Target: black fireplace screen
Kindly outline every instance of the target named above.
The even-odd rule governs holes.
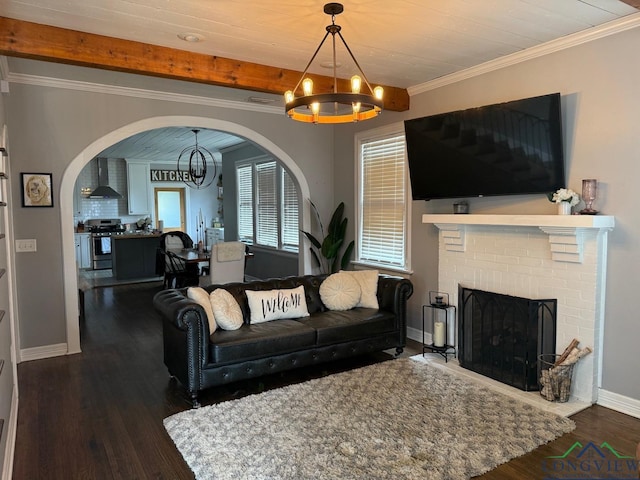
[[[539,355],[555,353],[557,299],[535,300],[466,288],[459,286],[459,362],[461,366],[525,391],[538,390],[538,381],[540,374]]]

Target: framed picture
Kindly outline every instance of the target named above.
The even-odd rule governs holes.
[[[22,198],[22,207],[53,207],[52,180],[52,174],[48,173],[27,173],[21,172]]]

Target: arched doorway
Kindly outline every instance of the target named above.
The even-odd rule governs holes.
[[[241,125],[226,121],[194,116],[165,116],[146,119],[124,126],[93,142],[72,161],[65,171],[61,181],[60,193],[61,227],[62,240],[67,350],[68,354],[81,352],[78,318],[78,285],[77,281],[73,222],[69,221],[73,216],[73,193],[76,180],[83,167],[92,159],[108,147],[124,139],[141,132],[158,128],[180,125],[186,125],[224,131],[250,140],[271,153],[287,167],[299,185],[302,199],[301,212],[303,230],[310,230],[310,192],[308,184],[301,170],[289,155],[268,139],[256,132]],[[301,249],[299,257],[299,272],[306,273],[311,272],[311,260],[307,249]]]

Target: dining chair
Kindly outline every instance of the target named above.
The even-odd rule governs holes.
[[[166,267],[164,288],[181,288],[189,286],[198,286],[200,278],[198,268],[189,268],[193,265],[188,265],[184,260],[171,251],[166,251],[165,253],[167,262]]]
[[[222,284],[234,282],[243,282],[244,278],[246,245],[238,241],[233,242],[221,242],[214,245],[211,251],[209,262],[209,275],[211,284]]]
[[[180,231],[172,231],[163,233],[160,237],[159,255],[156,262],[157,268],[161,266],[162,270],[155,273],[164,275],[163,288],[170,288],[176,281],[176,271],[188,271],[193,274],[191,266],[184,266],[180,269],[180,263],[185,264],[182,260],[178,258],[178,262],[171,260],[167,254],[167,249],[193,248],[193,242],[189,235]]]

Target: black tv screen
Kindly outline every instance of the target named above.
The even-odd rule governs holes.
[[[564,159],[563,150],[560,93],[541,96],[424,117],[405,121],[406,144],[413,200],[506,195],[549,193],[565,187]]]

